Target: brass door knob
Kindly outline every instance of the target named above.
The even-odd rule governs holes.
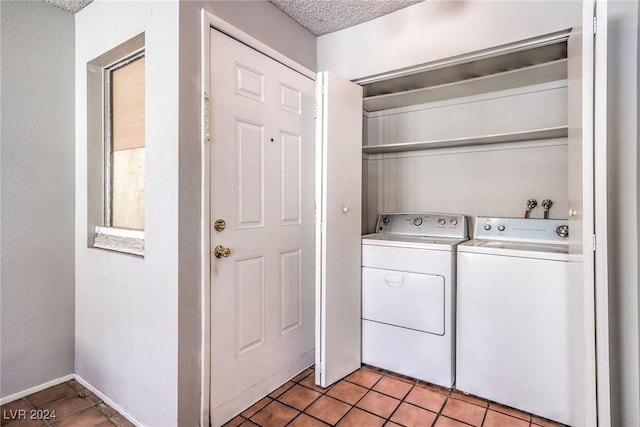
[[[222,258],[222,257],[226,258],[230,256],[231,254],[231,250],[221,245],[219,245],[214,248],[214,254],[216,258]]]

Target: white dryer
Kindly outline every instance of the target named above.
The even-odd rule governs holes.
[[[566,424],[571,424],[570,383],[570,332],[569,320],[571,309],[568,252],[568,224],[566,220],[495,218],[479,217],[476,222],[475,239],[458,246],[458,266],[456,388],[460,390]]]
[[[388,213],[378,215],[377,233],[362,236],[362,359],[365,363],[446,387],[452,387],[454,381],[455,329],[455,247],[467,239],[467,227],[465,217],[461,215],[423,213]]]

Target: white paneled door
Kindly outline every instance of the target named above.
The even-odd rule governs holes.
[[[219,425],[272,390],[295,373],[313,362],[314,336],[314,166],[314,81],[217,30],[211,29],[210,39],[211,137],[210,213],[211,273],[211,382],[210,404],[213,425]]]

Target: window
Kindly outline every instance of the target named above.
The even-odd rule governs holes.
[[[145,75],[144,34],[140,34],[88,63],[87,110],[88,126],[87,166],[88,188],[88,246],[106,249],[138,255],[144,255],[145,201]]]
[[[106,104],[110,109],[110,134],[107,139],[107,168],[108,174],[105,206],[107,210],[105,217],[109,226],[117,228],[144,230],[144,191],[145,137],[145,57],[139,55],[118,64],[107,71],[109,99]]]

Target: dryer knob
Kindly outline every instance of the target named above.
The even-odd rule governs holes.
[[[450,220],[450,223],[452,226],[456,226],[458,224],[458,220],[454,218]]]
[[[484,229],[488,231],[491,230],[492,227],[490,223],[486,223],[484,226]]]
[[[419,226],[423,224],[423,219],[420,217],[416,217],[415,219],[414,217],[413,223],[415,226]]]
[[[498,226],[498,230],[502,232],[503,231],[505,230],[505,226],[501,224],[501,225]]]
[[[446,224],[446,220],[443,218],[439,218],[437,222],[438,224],[442,226]]]

